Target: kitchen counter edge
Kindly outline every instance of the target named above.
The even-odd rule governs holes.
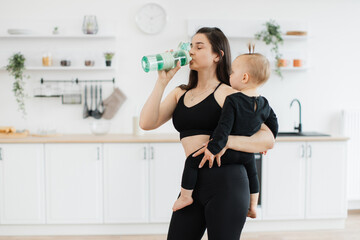
[[[49,137],[38,137],[30,136],[23,138],[0,138],[0,144],[3,143],[173,143],[180,142],[178,134],[146,134],[137,136],[130,134],[110,134],[99,136],[88,134],[64,134],[64,135]],[[328,136],[324,137],[278,137],[275,142],[282,142],[305,141],[346,141],[350,138],[342,136]]]

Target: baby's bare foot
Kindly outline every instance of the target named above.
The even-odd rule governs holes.
[[[252,218],[256,218],[256,209],[254,208],[255,209],[250,208],[248,211],[247,216],[248,217]]]
[[[176,201],[173,206],[173,211],[176,211],[185,207],[192,204],[193,202],[193,201],[192,197],[188,197],[180,196]]]

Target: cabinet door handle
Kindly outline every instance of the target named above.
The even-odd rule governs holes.
[[[151,160],[155,159],[154,158],[154,147],[152,146],[150,147],[151,153]]]
[[[0,148],[0,160],[3,160],[2,155],[2,148]]]
[[[97,147],[97,159],[99,162],[100,158],[100,149],[101,148]]]
[[[305,156],[305,147],[303,143],[301,146],[301,158],[304,158]]]
[[[308,145],[308,158],[311,158],[312,156],[312,149],[311,145]]]
[[[143,147],[143,160],[146,160],[147,159],[146,154],[147,156],[147,151],[146,147]]]

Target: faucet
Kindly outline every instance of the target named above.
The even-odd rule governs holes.
[[[298,103],[299,107],[299,125],[296,127],[295,125],[294,129],[299,131],[300,134],[302,131],[301,115],[301,104],[299,100],[297,99],[293,99],[290,104],[290,108],[291,108],[293,103],[296,102]]]

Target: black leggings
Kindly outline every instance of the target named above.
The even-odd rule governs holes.
[[[229,149],[221,158],[221,165],[230,164],[243,164],[245,167],[249,181],[250,192],[251,194],[259,192],[259,182],[258,178],[255,158],[253,153],[248,153],[244,152],[236,151]],[[203,158],[198,157],[194,158],[192,154],[186,159],[182,178],[181,185],[183,189],[191,190],[195,187],[197,179],[198,172],[199,170],[198,166]],[[204,167],[208,167],[208,160],[204,166]],[[215,160],[213,166],[217,166],[217,162]]]
[[[194,203],[173,213],[171,220],[167,240],[200,240],[207,228],[208,240],[239,240],[247,215],[249,204],[249,183],[244,165],[239,164],[225,165],[218,168],[215,163],[213,168],[204,167],[199,170],[197,181],[193,194]],[[193,159],[198,158],[202,159],[203,153]],[[228,150],[223,156],[223,158],[227,157]]]

